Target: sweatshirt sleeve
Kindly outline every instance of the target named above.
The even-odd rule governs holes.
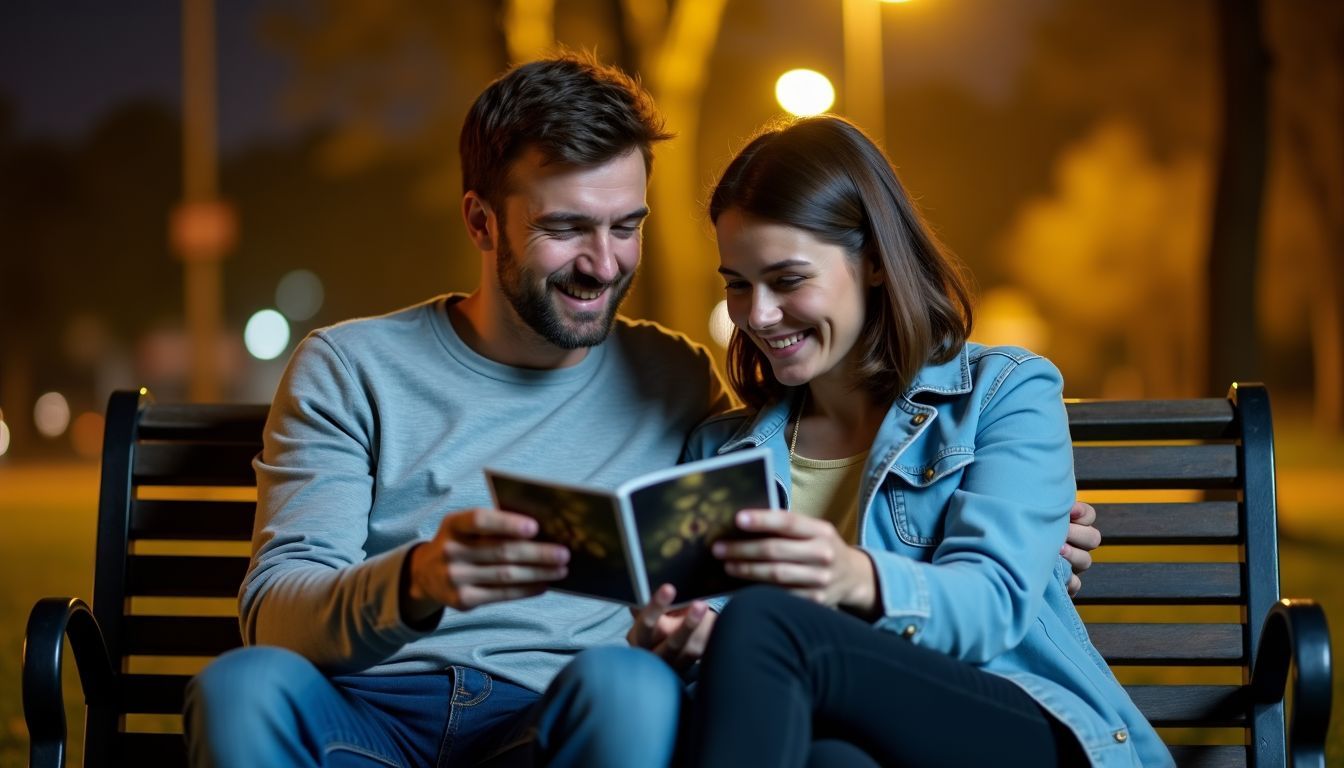
[[[928,563],[883,550],[865,550],[874,561],[880,594],[879,628],[899,633],[914,642],[971,662],[984,662],[1019,644],[1042,609],[1048,581],[1053,578],[1067,527],[1068,510],[1075,495],[1071,444],[1062,397],[1062,380],[1055,366],[1039,357],[1005,368],[996,387],[983,401],[973,456],[947,509],[943,537]]]
[[[373,666],[424,633],[402,622],[397,597],[402,564],[413,542],[368,558],[365,548],[373,499],[377,412],[331,342],[320,333],[307,337],[294,353],[274,399],[265,430],[263,450],[254,463],[259,488],[251,563],[240,592],[240,617],[244,643],[280,645],[300,653],[328,672],[354,671]]]

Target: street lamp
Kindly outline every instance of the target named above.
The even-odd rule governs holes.
[[[835,91],[829,79],[820,73],[809,69],[796,69],[786,72],[777,79],[775,89],[776,100],[786,111],[796,116],[804,117],[819,114],[828,110],[834,103]]]

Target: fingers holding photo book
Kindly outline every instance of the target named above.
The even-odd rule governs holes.
[[[761,447],[676,466],[633,479],[612,490],[579,486],[490,469],[485,470],[496,508],[533,517],[539,524],[537,540],[562,544],[570,549],[569,574],[552,588],[639,606],[647,602],[656,588],[665,582],[676,587],[678,602],[725,593],[750,583],[725,574],[723,563],[712,554],[711,545],[720,538],[745,535],[735,526],[734,516],[740,509],[772,509],[778,507],[769,452]]]

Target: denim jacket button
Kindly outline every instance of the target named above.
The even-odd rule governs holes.
[[[923,424],[927,419],[927,413],[918,413],[911,419],[911,423],[917,426]]]
[[[922,474],[924,480],[928,481],[932,480],[935,474],[935,469],[929,466]]]
[[[912,624],[906,626],[903,630],[901,634],[904,638],[908,639],[913,638],[917,631],[917,627]]]
[[[1124,730],[1119,730],[1114,733],[1114,740],[1118,743],[1125,743],[1128,738],[1128,733]]]

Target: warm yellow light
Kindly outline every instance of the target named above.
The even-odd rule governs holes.
[[[778,102],[783,109],[796,116],[809,116],[823,113],[831,107],[835,99],[835,90],[828,78],[816,71],[805,69],[793,69],[781,75],[776,82],[775,93]]]
[[[910,0],[882,0],[880,1],[889,4],[902,4],[907,3],[912,1]]]

